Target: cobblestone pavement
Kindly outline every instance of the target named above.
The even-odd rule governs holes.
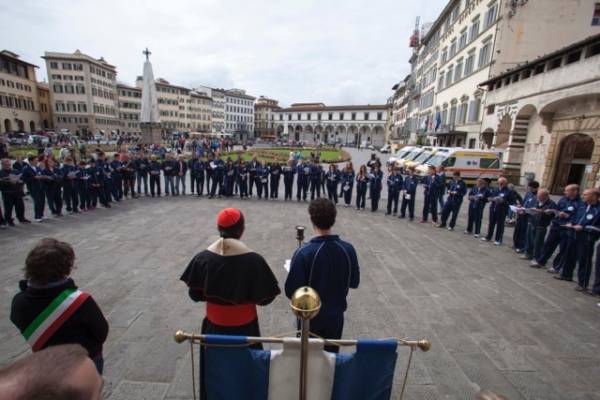
[[[373,213],[340,207],[336,231],[356,245],[361,267],[361,286],[350,294],[344,337],[385,337],[428,338],[434,343],[429,353],[415,353],[406,395],[406,399],[470,399],[481,387],[500,392],[510,399],[600,399],[600,309],[592,298],[574,292],[572,284],[556,281],[543,271],[531,269],[506,246],[499,248],[464,235],[464,211],[455,233],[384,216],[384,211]],[[296,248],[294,225],[310,225],[305,204],[264,201],[211,200],[189,196],[174,198],[128,200],[109,210],[100,209],[92,213],[55,219],[43,223],[0,231],[0,282],[0,366],[26,354],[29,350],[8,317],[11,297],[15,293],[27,250],[42,237],[53,236],[74,244],[77,256],[76,282],[96,298],[112,326],[105,348],[105,397],[111,400],[130,399],[191,399],[190,345],[173,343],[173,333],[178,329],[198,331],[205,310],[190,300],[179,276],[192,256],[217,238],[213,223],[218,210],[227,206],[241,207],[247,218],[245,241],[251,248],[264,255],[283,286],[285,275],[282,265]],[[270,306],[258,310],[263,335],[277,334],[293,330],[293,316],[283,295]],[[393,399],[398,397],[407,351],[401,349],[396,374]]]

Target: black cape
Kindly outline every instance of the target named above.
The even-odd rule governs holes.
[[[188,285],[190,297],[195,301],[205,301],[217,304],[226,305],[253,304],[264,305],[271,303],[280,292],[277,280],[270,268],[262,256],[249,250],[241,241],[233,239],[220,239],[205,250],[196,255],[190,262],[180,279]]]

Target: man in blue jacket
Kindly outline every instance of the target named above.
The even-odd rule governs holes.
[[[465,195],[467,191],[466,184],[462,179],[459,171],[455,171],[453,174],[453,180],[450,182],[448,190],[448,197],[445,203],[442,211],[440,228],[444,228],[451,213],[452,215],[447,229],[453,231],[456,224],[457,217]]]
[[[331,229],[335,222],[336,214],[336,206],[329,200],[322,197],[310,202],[309,213],[316,236],[296,251],[292,257],[290,271],[285,284],[285,294],[289,299],[297,289],[304,286],[309,286],[316,290],[321,299],[322,305],[319,313],[310,323],[310,330],[318,336],[329,339],[338,339],[342,337],[344,318],[344,313],[347,307],[346,297],[350,288],[357,288],[360,281],[359,265],[355,249],[351,244],[340,239],[338,235],[333,235]],[[324,346],[327,351],[338,352],[337,346]]]
[[[591,276],[592,259],[594,248],[594,244],[598,237],[598,233],[595,228],[600,227],[600,206],[599,202],[600,192],[596,189],[586,189],[583,195],[584,204],[581,205],[573,215],[565,226],[568,231],[569,237],[567,247],[567,252],[561,274],[553,278],[568,281],[572,281],[573,273],[577,265],[578,268],[578,285],[575,290],[583,292],[587,290]]]
[[[412,222],[414,219],[414,215],[415,201],[416,191],[418,183],[414,176],[415,167],[411,167],[407,169],[408,175],[404,179],[402,190],[403,189],[401,208],[401,214],[399,218],[405,218],[407,206],[409,213],[409,220]]]
[[[498,246],[502,245],[505,221],[509,208],[509,206],[515,204],[516,195],[514,191],[508,187],[507,180],[504,176],[498,179],[498,187],[492,191],[490,198],[491,202],[489,220],[488,232],[487,236],[482,238],[483,241],[491,241],[494,236],[494,230],[495,232],[495,239],[494,244]]]
[[[567,231],[564,227],[572,216],[582,204],[579,194],[579,185],[573,184],[566,186],[564,193],[565,194],[558,202],[557,207],[557,212],[552,220],[548,235],[545,242],[540,256],[530,262],[530,266],[535,267],[539,266],[544,267],[553,254],[557,247],[559,247],[559,253],[554,259],[552,265],[547,271],[550,273],[556,273],[560,272],[562,261],[566,253],[567,242],[568,238]]]
[[[421,223],[427,223],[429,213],[431,213],[432,220],[434,224],[437,224],[438,216],[438,211],[439,191],[442,190],[442,186],[441,177],[436,174],[436,170],[434,166],[428,166],[428,175],[423,179],[424,189],[424,202]]]

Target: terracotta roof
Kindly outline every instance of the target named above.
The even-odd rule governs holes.
[[[546,62],[559,56],[562,56],[576,49],[584,47],[595,42],[600,41],[600,34],[597,34],[582,40],[563,47],[555,51],[539,57],[533,60],[528,61],[513,68],[505,71],[479,84],[481,86],[487,85],[498,81],[523,70],[535,68],[535,66]]]

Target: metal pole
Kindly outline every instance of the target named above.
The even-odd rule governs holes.
[[[299,398],[299,400],[307,400],[307,371],[308,355],[309,333],[309,329],[310,321],[307,319],[301,319],[301,346],[300,369]]]

